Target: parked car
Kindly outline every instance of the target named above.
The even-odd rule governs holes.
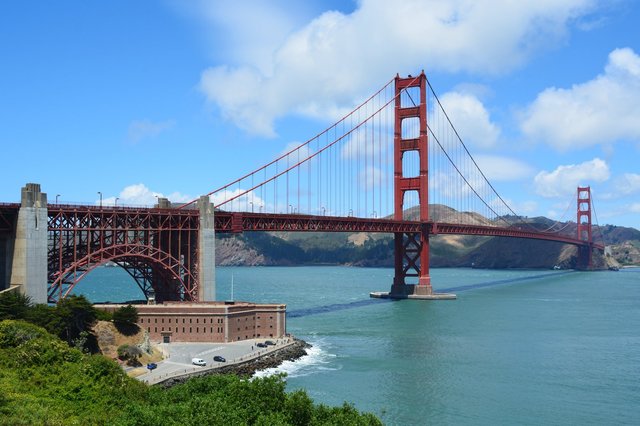
[[[268,340],[264,342],[266,346],[267,345],[274,345],[276,344],[272,341],[270,340]]]
[[[192,364],[195,365],[202,366],[206,366],[206,362],[204,359],[198,358],[193,358],[192,360]]]
[[[264,343],[260,343],[262,342],[258,343],[257,344],[256,346],[261,348],[265,348],[268,346]]]
[[[157,364],[155,363],[148,363],[146,367],[147,369],[151,371],[152,370],[157,368]]]
[[[220,356],[214,356],[213,360],[217,362],[226,362],[226,359],[224,357]]]

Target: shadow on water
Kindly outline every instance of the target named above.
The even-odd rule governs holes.
[[[362,300],[346,303],[333,304],[309,308],[294,310],[287,312],[287,318],[293,318],[302,317],[324,313],[332,312],[361,307],[382,302],[391,302],[391,299],[365,299]]]
[[[475,284],[460,286],[443,289],[439,289],[439,291],[444,292],[459,292],[474,289],[489,287],[499,285],[507,284],[517,282],[526,281],[544,278],[553,276],[555,277],[568,274],[576,272],[573,270],[569,270],[561,272],[540,274],[530,276],[510,278],[510,279],[497,280],[488,282]]]
[[[287,318],[295,318],[356,308],[376,304],[395,301],[391,299],[376,299],[372,298],[352,302],[332,304],[302,309],[294,310],[287,312]],[[559,272],[539,274],[535,275],[498,280],[475,284],[439,289],[438,292],[460,292],[468,290],[483,288],[512,283],[532,280],[550,277],[556,277],[576,272],[572,270]]]

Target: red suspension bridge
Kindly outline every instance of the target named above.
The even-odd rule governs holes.
[[[90,270],[107,262],[117,263],[135,279],[145,296],[163,300],[213,300],[215,296],[214,259],[214,232],[235,233],[250,231],[368,232],[394,233],[395,241],[395,274],[390,293],[397,297],[433,295],[429,272],[429,236],[440,234],[455,234],[527,238],[570,244],[578,247],[578,267],[590,269],[593,249],[604,249],[603,243],[594,241],[592,230],[592,200],[589,186],[577,190],[577,232],[570,236],[560,223],[544,229],[538,229],[513,211],[488,180],[466,147],[425,75],[415,77],[394,78],[373,95],[324,131],[265,165],[189,203],[177,206],[162,198],[155,208],[48,204],[38,185],[30,184],[23,188],[22,203],[0,205],[0,256],[3,245],[14,250],[0,275],[10,285],[21,285],[37,300],[55,301],[66,296]],[[48,283],[44,291],[39,286],[39,280]]]

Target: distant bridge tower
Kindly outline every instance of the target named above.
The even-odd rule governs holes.
[[[418,77],[401,78],[396,75],[395,82],[394,166],[394,220],[403,220],[403,215],[405,194],[410,191],[416,191],[419,199],[419,220],[423,223],[421,233],[395,233],[395,275],[390,294],[396,296],[432,296],[432,290],[429,272],[429,231],[427,222],[429,218],[428,179],[428,146],[427,123],[426,77],[423,71]],[[403,176],[403,158],[405,153],[410,151],[416,152],[419,159],[419,176]],[[403,135],[403,121],[409,119],[418,119],[419,125],[419,135],[406,138],[406,131]],[[419,88],[419,99],[412,99],[413,105],[403,106],[401,92],[414,87]],[[407,278],[413,278],[413,283],[407,283]]]
[[[592,231],[591,200],[590,186],[585,187],[577,187],[577,239],[588,242],[589,246],[580,246],[578,252],[578,269],[591,269],[592,265],[592,244],[593,246]]]

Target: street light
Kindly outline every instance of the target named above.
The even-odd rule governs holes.
[[[293,213],[293,207],[290,203],[289,205],[289,208],[288,213]]]
[[[252,201],[249,202],[251,206],[251,210],[252,214],[254,212],[254,208],[253,203]]]
[[[97,193],[99,194],[100,200],[100,208],[102,208],[102,192],[98,191]]]
[[[56,194],[55,203],[58,204],[58,199],[60,196],[60,194]]]
[[[119,199],[118,197],[115,198],[114,207],[117,207],[117,203]]]
[[[325,214],[326,210],[324,206],[322,206],[323,217]]]

